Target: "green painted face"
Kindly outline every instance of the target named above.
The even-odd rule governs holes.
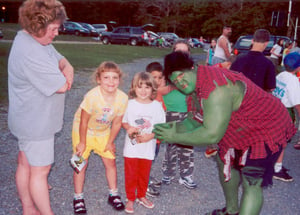
[[[185,71],[175,71],[171,74],[170,79],[175,86],[183,93],[186,94],[190,94],[195,90],[196,82],[196,72],[193,70],[189,70]]]

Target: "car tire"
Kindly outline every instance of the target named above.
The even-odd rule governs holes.
[[[130,45],[135,46],[137,45],[137,39],[136,38],[132,38],[130,41]]]
[[[109,44],[109,38],[108,37],[104,37],[102,40],[102,43],[106,45]]]

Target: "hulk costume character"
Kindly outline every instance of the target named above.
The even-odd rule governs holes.
[[[171,81],[180,91],[190,96],[188,103],[189,111],[193,116],[180,123],[173,122],[156,125],[154,131],[155,137],[168,143],[177,142],[188,145],[201,146],[206,146],[210,144],[218,144],[219,148],[217,159],[220,182],[224,192],[227,207],[208,213],[213,215],[224,214],[256,215],[260,213],[263,203],[262,187],[272,185],[273,166],[282,150],[295,133],[296,129],[286,109],[276,97],[263,91],[243,75],[229,70],[207,66],[199,66],[197,71],[186,70],[185,64],[189,61],[189,57],[182,53],[171,53],[165,57],[165,69],[164,74],[166,79]],[[243,194],[239,205],[238,188],[242,180]],[[172,68],[173,63],[177,65]]]

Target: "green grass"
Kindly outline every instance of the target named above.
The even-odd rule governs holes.
[[[95,68],[102,62],[108,60],[113,61],[117,63],[122,63],[131,62],[136,59],[143,58],[161,58],[171,50],[169,49],[161,49],[149,47],[120,45],[112,45],[90,44],[54,44],[57,50],[68,59],[73,66],[75,70],[75,72],[81,69],[86,68]],[[7,102],[7,64],[9,52],[11,45],[11,43],[0,42],[0,99],[1,103]]]
[[[95,68],[102,62],[107,60],[116,62],[117,64],[131,62],[136,59],[147,58],[162,58],[172,50],[170,49],[160,49],[155,47],[120,45],[103,45],[99,43],[85,44],[79,44],[55,43],[54,41],[54,45],[58,51],[68,59],[75,69],[75,72],[84,68]],[[12,42],[0,42],[0,103],[7,102],[7,64],[9,52]],[[1,23],[0,26],[3,32],[4,36],[3,40],[13,40],[17,32],[20,28],[17,24]],[[84,37],[69,35],[61,35],[56,37],[55,41],[67,41],[90,42],[96,42],[92,37]],[[193,49],[191,53],[202,52],[200,49]]]
[[[101,62],[109,60],[118,63],[122,63],[131,62],[136,59],[143,58],[163,58],[163,56],[170,52],[170,49],[161,49],[150,47],[137,46],[119,45],[112,45],[90,44],[53,44],[59,52],[65,56],[76,69],[87,68],[94,68],[98,66]]]

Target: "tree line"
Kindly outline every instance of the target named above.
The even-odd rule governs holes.
[[[258,28],[264,28],[269,30],[273,35],[285,35],[291,37],[293,36],[293,26],[286,27],[286,18],[289,6],[289,1],[267,1],[263,2],[259,1],[233,0],[218,1],[196,0],[154,0],[148,1],[130,0],[90,1],[62,0],[70,20],[91,23],[100,23],[107,24],[111,21],[115,21],[119,26],[124,25],[139,26],[150,23],[155,26],[148,29],[157,32],[173,32],[184,38],[189,37],[197,37],[202,36],[207,39],[211,39],[220,35],[224,24],[232,26],[233,32],[231,39],[234,42],[240,35],[251,34]],[[18,13],[18,9],[23,1],[2,1],[1,4],[6,6],[5,22],[17,22]],[[279,12],[284,15],[280,19],[277,27],[273,21],[273,26],[271,26],[272,16],[273,12]],[[300,2],[293,2],[293,11],[300,11]]]

